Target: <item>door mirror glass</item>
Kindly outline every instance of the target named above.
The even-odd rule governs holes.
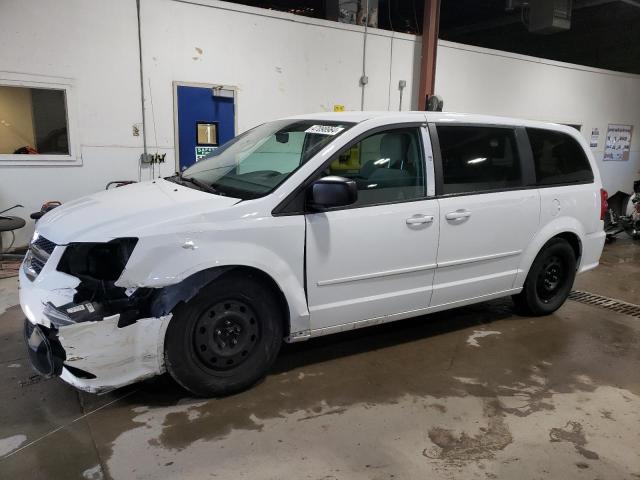
[[[310,208],[315,211],[323,211],[334,208],[350,205],[356,202],[357,198],[357,187],[355,181],[343,177],[335,176],[327,176],[318,180],[311,185],[308,202]]]

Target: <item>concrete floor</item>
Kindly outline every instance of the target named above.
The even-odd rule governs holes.
[[[514,479],[640,479],[640,319],[570,301],[552,317],[528,318],[515,315],[508,299],[287,346],[267,379],[247,392],[221,399],[194,399],[164,378],[98,396],[79,393],[57,379],[43,380],[30,370],[21,338],[22,314],[16,304],[14,279],[0,282],[0,478],[73,479],[133,478],[174,479],[433,479],[437,478]],[[640,244],[621,240],[607,248],[600,268],[579,278],[576,288],[640,304]]]

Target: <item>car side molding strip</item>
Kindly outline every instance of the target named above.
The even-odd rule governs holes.
[[[439,262],[437,265],[438,268],[442,268],[460,265],[470,263],[472,263],[509,257],[518,255],[522,253],[522,250],[518,250],[516,251],[512,251],[476,257],[466,258],[462,259],[443,262]]]
[[[323,280],[317,282],[317,286],[324,286],[344,283],[389,276],[410,273],[427,270],[435,269],[438,265],[434,264],[426,264],[428,265],[423,265],[398,269],[384,271],[339,278],[335,279]]]

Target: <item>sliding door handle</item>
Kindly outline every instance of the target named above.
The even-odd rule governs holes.
[[[457,220],[467,218],[471,216],[471,212],[468,210],[464,209],[460,209],[453,212],[450,212],[445,215],[446,220]]]

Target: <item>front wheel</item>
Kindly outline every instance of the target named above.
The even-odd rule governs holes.
[[[524,313],[537,316],[547,315],[552,313],[562,306],[571,291],[576,273],[576,257],[573,249],[567,241],[561,238],[555,238],[546,243],[535,259],[525,281],[522,292],[513,296],[516,306]]]
[[[250,274],[229,273],[205,287],[188,303],[179,305],[174,311],[165,338],[165,364],[168,372],[178,383],[195,395],[202,396],[227,395],[247,388],[264,376],[279,352],[283,335],[283,312],[272,289]]]

